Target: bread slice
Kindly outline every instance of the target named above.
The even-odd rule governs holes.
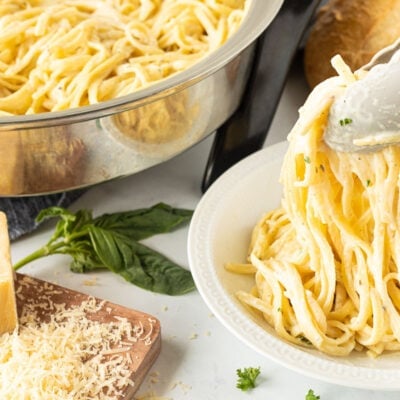
[[[10,249],[10,245],[6,215],[2,212],[0,212],[0,335],[7,332],[11,332],[18,327],[18,320],[16,300],[14,285],[14,273],[11,262]]]

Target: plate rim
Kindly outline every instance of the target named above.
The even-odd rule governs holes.
[[[224,288],[217,276],[216,270],[212,264],[211,246],[207,246],[207,240],[212,234],[212,222],[217,213],[218,207],[213,206],[222,196],[226,197],[241,177],[254,173],[274,162],[282,162],[289,143],[285,140],[264,148],[248,156],[223,173],[209,188],[203,195],[195,209],[189,228],[188,235],[187,250],[189,265],[197,288],[203,300],[222,325],[238,339],[257,353],[289,369],[313,378],[330,383],[354,388],[392,391],[400,389],[400,362],[398,369],[388,369],[349,365],[343,362],[344,358],[331,359],[324,359],[298,348],[291,344],[270,334],[261,327],[241,310]],[[254,339],[245,335],[250,331],[257,336],[257,345]],[[268,353],[264,348],[268,345]],[[258,346],[261,341],[262,347]]]

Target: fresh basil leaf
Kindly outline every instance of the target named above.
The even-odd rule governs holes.
[[[45,220],[50,218],[59,217],[65,220],[73,220],[76,218],[74,214],[65,208],[53,206],[42,210],[39,213],[36,218],[36,222],[41,222]]]
[[[104,229],[97,227],[90,228],[90,235],[92,239],[93,247],[99,259],[105,265],[111,270],[119,274],[128,281],[142,288],[155,292],[172,295],[184,294],[195,289],[194,281],[189,271],[179,266],[161,254],[135,241],[131,240],[125,236],[112,233]]]
[[[93,219],[92,212],[88,210],[84,209],[78,211],[73,215],[75,215],[75,219],[73,221],[69,221],[69,228],[68,232],[72,233],[73,232],[82,231],[86,226],[91,224],[93,223]]]
[[[146,238],[155,234],[168,232],[189,221],[192,215],[192,211],[183,209],[175,209],[163,203],[159,203],[150,208],[120,213],[105,214],[93,220],[91,211],[83,209],[73,213],[61,207],[51,207],[42,211],[37,218],[39,222],[52,218],[58,218],[55,231],[47,244],[13,265],[16,270],[30,262],[52,254],[61,254],[70,255],[73,260],[69,268],[75,272],[82,272],[106,268],[122,276],[130,282],[148,290],[171,295],[184,294],[196,288],[190,272],[176,264],[161,254],[137,242],[137,240]]]
[[[59,238],[64,236],[69,231],[68,227],[71,223],[72,225],[76,219],[76,215],[72,213],[64,208],[60,207],[50,207],[41,211],[36,218],[36,222],[40,223],[46,220],[53,218],[60,218],[56,225],[55,231],[51,237],[49,243]]]
[[[193,211],[184,209],[175,208],[163,203],[159,203],[149,208],[145,208],[132,211],[122,212],[110,214],[105,214],[94,219],[93,223],[98,226],[130,238],[134,240],[141,240],[157,234],[170,232],[188,222],[192,218]]]
[[[109,269],[115,272],[119,273],[119,271],[125,269],[127,264],[128,265],[132,264],[133,253],[130,244],[129,246],[130,239],[124,236],[119,235],[113,232],[99,227],[91,226],[89,232],[94,251],[100,261]]]
[[[194,290],[195,286],[191,273],[187,270],[181,267],[163,255],[137,242],[131,243],[135,256],[133,265],[127,265],[125,269],[118,273],[127,280],[142,288],[156,292],[171,295],[180,295],[185,294]]]
[[[81,252],[73,256],[73,260],[70,265],[70,271],[78,273],[84,273],[90,271],[104,269],[108,269],[95,255],[87,253]]]
[[[45,220],[52,218],[60,218],[56,226],[55,231],[49,241],[53,241],[61,237],[68,238],[73,232],[77,232],[83,229],[84,226],[92,222],[93,218],[91,212],[85,209],[77,211],[75,214],[62,207],[58,207],[54,206],[43,210],[39,213],[36,219],[37,222],[42,222]]]

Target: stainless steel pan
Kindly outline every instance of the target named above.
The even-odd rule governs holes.
[[[80,188],[108,180],[133,174],[175,156],[196,143],[219,127],[233,114],[241,99],[252,64],[256,40],[272,21],[282,4],[283,0],[252,0],[249,11],[239,30],[225,45],[191,68],[154,85],[127,96],[94,105],[58,112],[0,118],[0,196],[18,196],[43,194]],[[146,119],[162,128],[151,135],[142,135],[138,126]]]

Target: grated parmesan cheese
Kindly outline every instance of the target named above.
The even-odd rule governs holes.
[[[118,318],[109,322],[100,322],[90,318],[104,306],[104,302],[100,302],[92,297],[76,306],[67,307],[63,304],[52,303],[49,293],[52,289],[50,284],[37,299],[26,299],[19,318],[19,329],[0,336],[0,400],[7,400],[71,400],[86,400],[90,399],[113,400],[121,398],[126,387],[135,383],[130,379],[132,371],[129,367],[132,362],[131,355],[123,353],[137,341],[149,339],[142,325],[132,325],[126,318]],[[29,284],[29,278],[22,280],[22,285]],[[22,297],[21,289],[16,295]]]

